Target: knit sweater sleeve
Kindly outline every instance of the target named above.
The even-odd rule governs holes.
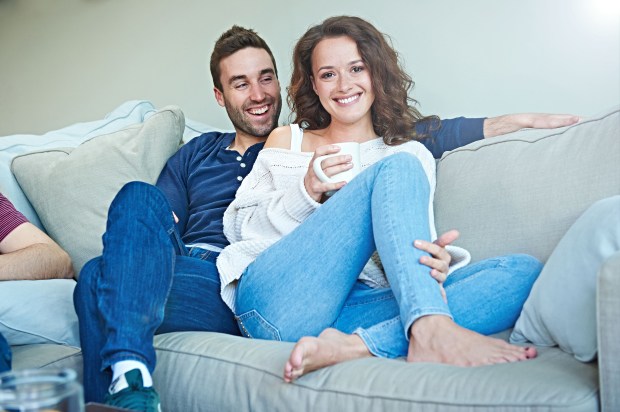
[[[227,209],[224,216],[224,229],[227,239],[232,243],[266,237],[279,238],[290,232],[308,217],[319,205],[307,193],[304,186],[303,180],[310,158],[304,154],[281,149],[264,149],[259,155],[251,173],[247,176],[237,192],[235,199]]]
[[[225,302],[234,310],[234,298],[236,282],[241,276],[248,265],[254,261],[259,254],[295,228],[317,209],[320,205],[309,196],[304,187],[303,180],[312,154],[294,152],[284,149],[268,148],[261,151],[251,172],[244,180],[237,192],[235,199],[227,209],[224,215],[224,233],[231,244],[224,249],[218,258],[217,264],[221,280],[222,296]]]

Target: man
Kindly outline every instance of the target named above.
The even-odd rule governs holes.
[[[80,332],[84,361],[84,384],[86,401],[103,401],[112,405],[136,410],[155,411],[159,409],[159,397],[152,385],[151,375],[155,366],[154,334],[176,331],[211,331],[239,334],[234,316],[221,299],[219,277],[215,264],[216,256],[228,243],[223,233],[222,218],[243,178],[248,174],[267,136],[276,127],[282,104],[275,60],[267,44],[254,31],[234,26],[217,40],[211,58],[210,66],[216,101],[226,109],[236,133],[207,133],[188,142],[166,164],[155,187],[134,181],[122,188],[110,207],[106,233],[103,237],[103,255],[90,261],[81,272],[74,299],[80,322]],[[482,138],[483,127],[488,134],[529,126],[532,118],[522,115],[494,119],[460,119],[444,122],[427,144],[435,155]],[[450,232],[436,244],[422,242],[420,247],[435,257],[422,262],[434,270],[447,271],[449,256],[440,246],[454,240],[456,233]]]
[[[0,290],[6,286],[8,281],[42,280],[57,279],[71,279],[73,275],[73,269],[70,257],[62,248],[38,228],[29,222],[23,214],[16,210],[11,202],[0,193]],[[11,355],[9,343],[17,343],[14,339],[7,339],[0,332],[0,372],[9,370],[11,366]],[[0,331],[12,338],[20,333],[12,318],[10,323],[7,319],[0,319]],[[61,282],[60,287],[65,289],[67,293],[71,293],[76,282],[72,281]],[[43,282],[36,285],[28,284],[28,288],[34,286],[45,293]],[[15,304],[7,299],[0,299],[0,305]],[[10,308],[0,310],[0,313],[7,313]],[[25,306],[29,302],[22,302]],[[28,333],[33,334],[32,329]]]

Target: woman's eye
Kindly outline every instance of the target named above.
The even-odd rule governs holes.
[[[364,69],[364,67],[360,66],[353,66],[352,69],[353,72],[358,73],[363,71]]]
[[[333,77],[334,77],[334,73],[330,72],[325,72],[327,73],[323,73],[321,76],[322,79],[329,79]]]

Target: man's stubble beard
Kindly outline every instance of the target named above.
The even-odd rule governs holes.
[[[243,132],[249,135],[257,137],[267,137],[278,125],[277,123],[280,115],[282,106],[281,102],[281,98],[273,99],[267,99],[266,104],[271,104],[273,109],[274,109],[270,120],[267,124],[256,126],[249,120],[249,116],[245,111],[243,107],[239,108],[233,106],[225,99],[225,107],[228,115],[235,129]]]

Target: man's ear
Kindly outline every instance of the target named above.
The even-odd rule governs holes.
[[[214,87],[213,89],[216,101],[221,107],[225,107],[225,102],[223,94],[217,87]]]
[[[310,76],[310,79],[312,83],[313,89],[315,93],[316,94],[318,95],[315,83],[314,76]]]

